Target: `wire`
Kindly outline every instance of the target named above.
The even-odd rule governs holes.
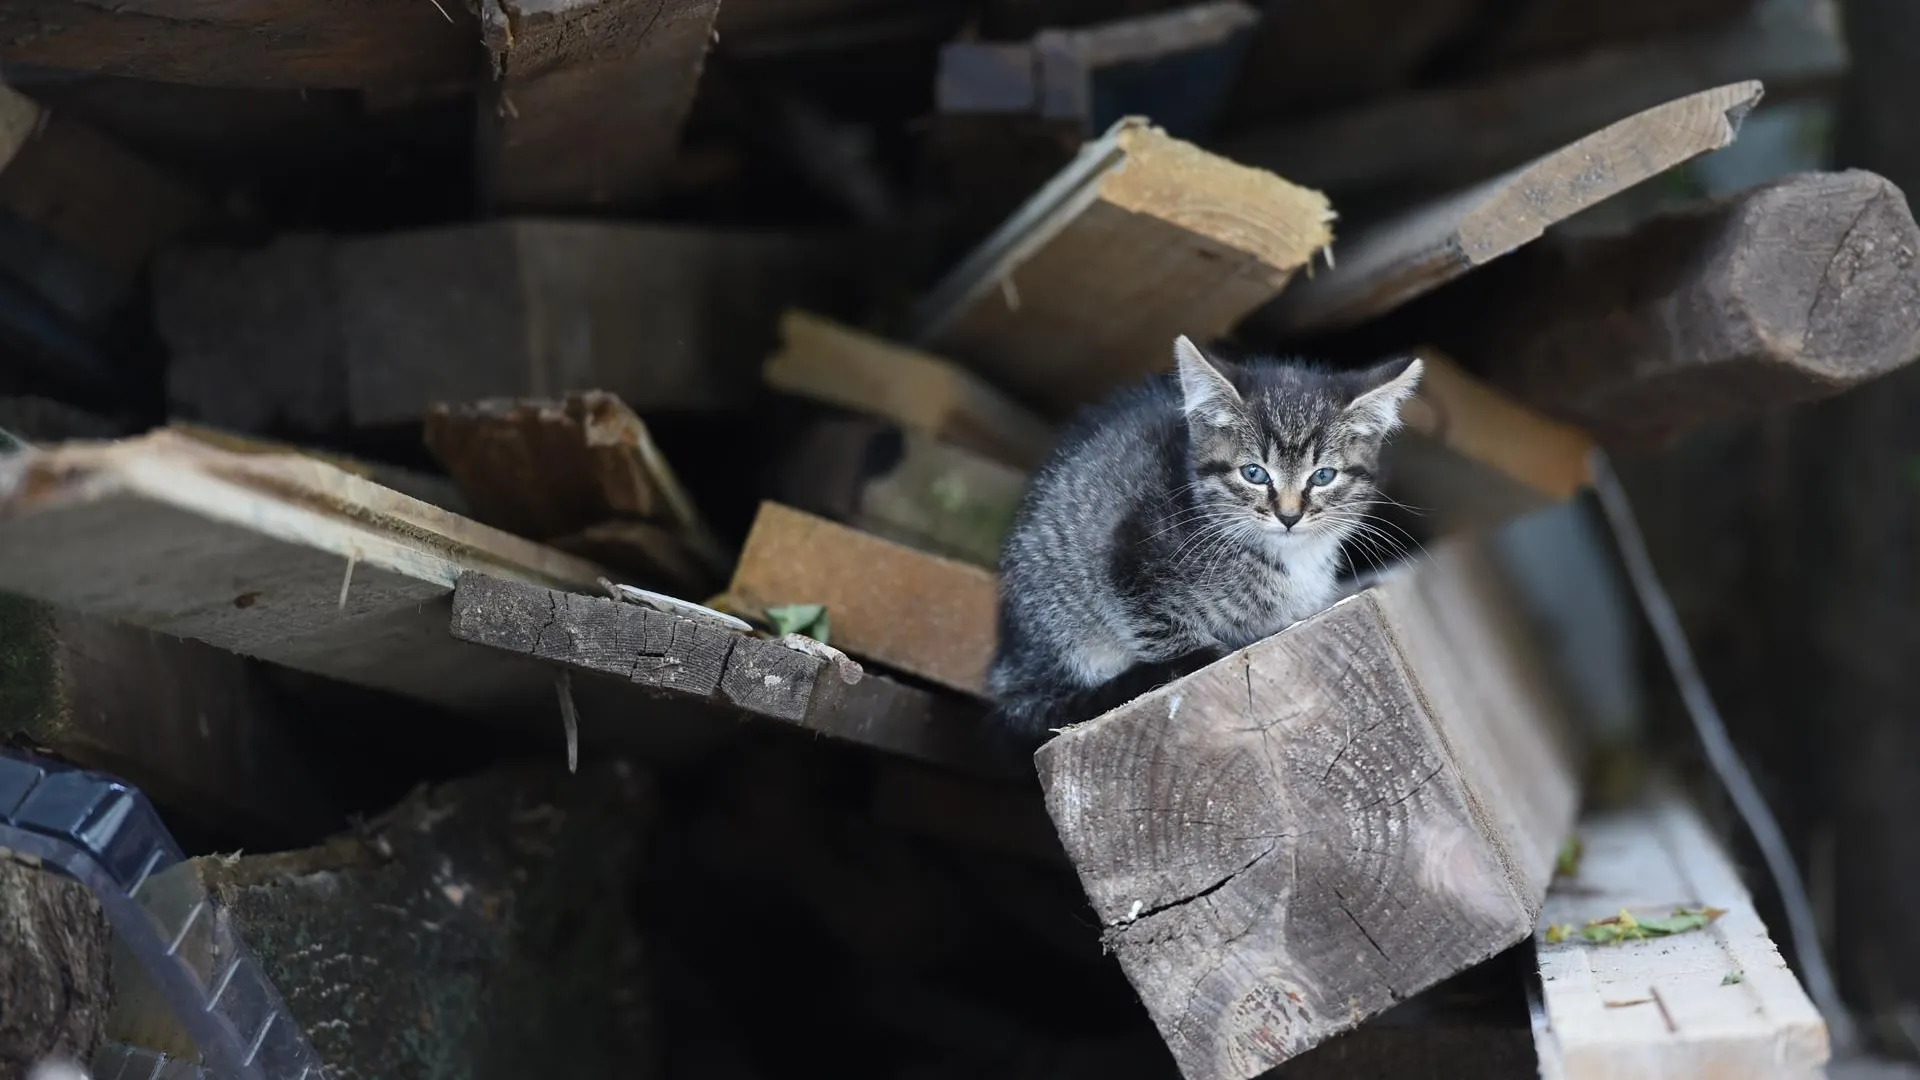
[[[1605,454],[1596,447],[1589,458],[1592,482],[1635,593],[1669,666],[1707,759],[1760,850],[1780,896],[1808,992],[1827,1023],[1830,1041],[1836,1056],[1857,1046],[1853,1020],[1838,992],[1819,940],[1814,913],[1789,844],[1732,742],[1723,719],[1695,662],[1682,624],[1657,575],[1629,501]]]

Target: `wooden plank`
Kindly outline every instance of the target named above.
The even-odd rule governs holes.
[[[297,0],[158,0],[133,7],[119,7],[83,0],[38,0],[0,7],[0,62],[208,86],[293,89],[414,87],[446,82],[469,84],[477,73],[474,19],[465,3],[394,3],[389,0],[346,0],[317,7]]]
[[[491,94],[483,95],[481,140],[488,159],[485,184],[491,205],[512,212],[630,208],[656,195],[675,156],[713,34],[720,0],[486,0],[480,5],[482,33],[495,77]]]
[[[0,457],[0,588],[73,610],[200,641],[244,655],[471,713],[509,712],[552,701],[548,681],[524,667],[486,662],[484,653],[447,637],[445,608],[457,577],[469,568],[552,586],[593,588],[599,567],[464,519],[304,457],[230,453],[164,430],[121,442],[69,444]]]
[[[1372,227],[1347,244],[1335,246],[1336,265],[1286,292],[1250,322],[1262,331],[1297,334],[1343,328],[1384,313],[1539,238],[1546,229],[1603,200],[1696,157],[1730,144],[1763,91],[1759,82],[1748,81],[1689,95],[1623,119],[1511,172],[1453,196]]]
[[[0,735],[15,737],[82,767],[109,772],[140,787],[156,804],[216,836],[260,836],[309,839],[337,828],[344,819],[282,725],[273,697],[250,662],[212,647],[0,594]]]
[[[914,311],[908,338],[925,348],[962,361],[1050,411],[1063,412],[1171,363],[1171,341],[1182,332],[1200,338],[1222,335],[1281,289],[1293,275],[1331,242],[1332,211],[1324,197],[1267,173],[1243,167],[1174,139],[1141,120],[1129,118],[1095,141],[934,289]]]
[[[170,355],[166,372],[168,397],[176,415],[237,431],[288,430],[317,433],[340,426],[346,420],[346,377],[342,324],[346,316],[336,292],[332,240],[316,236],[281,236],[265,247],[254,249],[210,248],[162,252],[152,272],[154,324]],[[273,364],[259,363],[263,355],[276,358]]]
[[[1542,1006],[1534,1037],[1546,1080],[1643,1080],[1679,1076],[1734,1076],[1788,1080],[1821,1077],[1829,1052],[1826,1025],[1773,943],[1729,855],[1693,808],[1672,789],[1661,788],[1624,807],[1596,813],[1582,820],[1579,831],[1584,852],[1574,877],[1557,879],[1547,895],[1537,936]],[[1726,912],[1704,929],[1651,940],[1596,946],[1576,932],[1589,921],[1627,912],[1639,917],[1666,917],[1679,908],[1698,910],[1707,906]],[[1556,924],[1576,931],[1563,943],[1548,943],[1545,931]]]
[[[935,554],[989,568],[997,567],[1002,542],[1028,483],[1028,474],[923,435],[874,420],[854,417],[818,420],[786,445],[772,492],[776,501],[854,526],[864,532]]]
[[[1426,197],[1483,181],[1629,115],[1691,94],[1745,80],[1761,81],[1775,102],[1833,86],[1847,63],[1830,0],[1765,0],[1742,19],[1723,28],[1598,51],[1562,62],[1336,111],[1288,126],[1237,132],[1216,142],[1213,149],[1235,160],[1281,172],[1298,183],[1325,189],[1344,199],[1374,192]]]
[[[47,109],[20,92],[0,82],[0,204],[110,274],[122,289],[130,287],[151,256],[163,245],[213,218],[213,210],[197,190],[71,116]]]
[[[1604,44],[1652,39],[1722,26],[1751,12],[1757,0],[1637,0],[1600,6],[1573,0],[1543,0],[1517,10],[1466,48],[1471,58],[1463,61],[1483,70],[1563,58]]]
[[[1256,1076],[1444,979],[1529,938],[1560,845],[1577,810],[1579,753],[1547,667],[1488,555],[1452,542],[1435,547],[1431,561],[1392,573],[1385,583],[1090,722],[1066,729],[1035,755],[1050,813],[1116,956],[1188,1080],[1239,1080]]]
[[[1260,13],[1242,0],[1209,1],[1085,26],[1044,30],[1029,41],[1015,43],[958,41],[942,45],[935,83],[936,106],[942,114],[1028,113],[1077,123],[1084,138],[1099,121],[1095,110],[1099,87],[1106,72],[1197,54],[1216,54],[1259,21]],[[1205,90],[1191,84],[1164,96],[1157,103],[1180,115],[1181,127],[1205,127],[1229,85],[1223,78]],[[1139,87],[1126,87],[1119,96],[1138,96]],[[1168,122],[1157,109],[1155,119]]]
[[[1580,429],[1545,416],[1474,377],[1437,349],[1417,349],[1425,364],[1421,386],[1402,412],[1405,429],[1383,452],[1382,485],[1385,501],[1375,510],[1389,534],[1406,538],[1427,538],[1482,531],[1570,499],[1589,484],[1592,438]],[[1361,561],[1378,560],[1381,553],[1368,551]]]
[[[1548,414],[1575,422],[1609,443],[1663,442],[1687,428],[1831,395],[1904,366],[1920,354],[1920,277],[1912,269],[1920,232],[1898,188],[1870,172],[1795,175],[1688,212],[1655,218],[1626,233],[1561,237],[1523,252],[1460,304],[1458,329],[1444,345],[1507,392]],[[1498,326],[1474,327],[1468,313],[1497,313]]]
[[[1414,83],[1425,64],[1451,43],[1481,10],[1480,0],[1288,0],[1263,4],[1262,19],[1246,49],[1222,122],[1222,131],[1239,132],[1256,125],[1370,99],[1383,98]],[[1381,26],[1393,26],[1393,33],[1381,34]]]
[[[762,502],[728,590],[730,604],[757,615],[767,607],[799,603],[826,604],[833,644],[852,654],[968,694],[986,697],[985,676],[996,638],[997,576],[987,570],[909,548],[772,502]]]
[[[767,385],[782,392],[873,415],[1019,468],[1035,467],[1053,442],[1049,425],[971,372],[933,355],[797,310],[789,310],[781,316],[782,347],[767,360],[761,372]]]
[[[710,595],[730,570],[735,556],[710,528],[642,421],[616,395],[588,391],[557,399],[488,399],[468,404],[435,406],[426,419],[425,442],[472,503],[476,520],[519,535],[564,547],[596,526],[620,523],[646,527],[627,533],[638,541],[619,559],[607,558],[620,549],[601,544],[597,561],[618,572],[644,575],[694,595]]]
[[[377,461],[369,461],[280,441],[239,435],[226,430],[191,423],[175,422],[165,425],[167,430],[213,447],[236,453],[276,455],[297,454],[326,464],[407,496],[462,516],[468,516],[465,500],[452,482],[440,475]]]
[[[627,702],[665,696],[714,705],[789,724],[806,731],[961,770],[1004,775],[1006,763],[992,754],[975,710],[869,672],[850,682],[835,663],[788,646],[603,597],[586,596],[473,574],[462,577],[454,598],[451,632],[458,639],[575,672],[612,677],[625,684]]]
[[[830,310],[857,297],[861,287],[845,236],[799,232],[754,232],[608,223],[521,220],[423,230],[357,239],[283,238],[264,251],[200,250],[172,256],[156,270],[155,315],[173,353],[168,390],[181,409],[206,422],[253,431],[263,417],[289,417],[307,429],[419,422],[434,404],[497,397],[546,397],[593,389],[612,392],[640,413],[742,407],[755,395],[754,369],[774,347],[779,311],[796,302]],[[260,373],[261,354],[292,358]]]

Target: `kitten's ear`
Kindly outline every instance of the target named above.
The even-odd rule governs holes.
[[[1226,377],[1185,335],[1176,338],[1173,349],[1184,400],[1184,411],[1189,418],[1220,426],[1229,425],[1242,400],[1238,392]]]
[[[1401,425],[1400,409],[1416,390],[1424,369],[1423,361],[1416,356],[1409,361],[1390,361],[1371,370],[1368,374],[1372,388],[1362,393],[1345,409],[1348,426],[1358,434],[1371,437],[1384,437]]]

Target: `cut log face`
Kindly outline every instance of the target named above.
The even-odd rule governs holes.
[[[1664,216],[1622,235],[1567,237],[1529,250],[1473,301],[1479,314],[1454,347],[1462,360],[1480,367],[1496,385],[1544,412],[1574,421],[1612,444],[1655,444],[1701,423],[1753,416],[1765,410],[1831,395],[1904,366],[1920,355],[1920,231],[1899,188],[1873,173],[1808,173],[1779,180],[1693,212]]]
[[[1189,1080],[1246,1080],[1527,937],[1533,928],[1556,850],[1577,809],[1576,748],[1526,631],[1510,613],[1493,569],[1470,549],[1448,545],[1429,563],[1084,725],[1069,728],[1036,754],[1049,812],[1121,964]]]

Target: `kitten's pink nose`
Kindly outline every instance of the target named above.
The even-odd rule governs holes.
[[[1301,512],[1283,512],[1277,512],[1276,516],[1283,526],[1290,529],[1300,521],[1303,515]]]

